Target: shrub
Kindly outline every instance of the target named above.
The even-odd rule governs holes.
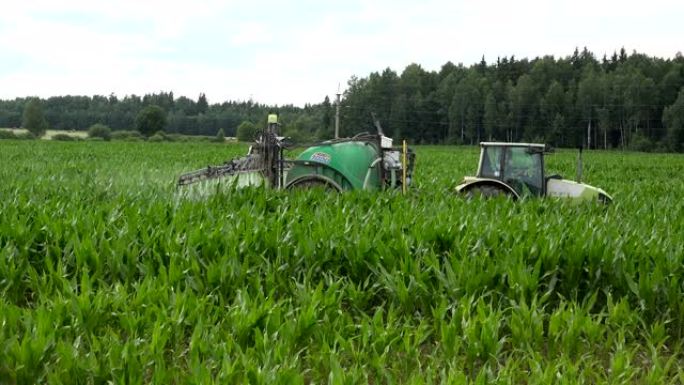
[[[133,131],[121,130],[119,131],[113,131],[111,134],[111,139],[115,140],[136,141],[142,140],[143,137],[141,133],[137,131]]]
[[[36,139],[36,136],[34,135],[30,132],[25,132],[21,133],[15,134],[15,138],[21,140],[31,140]]]
[[[149,136],[155,132],[163,131],[166,125],[167,118],[166,113],[161,107],[154,105],[150,105],[141,110],[136,119],[136,129],[146,136]]]
[[[239,141],[246,141],[248,142],[254,140],[255,136],[256,136],[257,132],[256,126],[252,122],[248,121],[244,121],[238,126],[236,135]]]
[[[213,141],[220,143],[224,143],[225,141],[225,136],[223,128],[219,129],[216,136]]]
[[[186,141],[186,136],[181,134],[175,133],[166,133],[162,132],[158,134],[160,134],[164,137],[166,141],[175,142],[181,142]]]
[[[14,133],[13,131],[5,130],[0,130],[0,139],[17,139],[17,137]]]
[[[298,143],[304,143],[312,141],[313,139],[310,135],[294,127],[287,127],[284,131],[283,136],[290,138],[293,142]]]
[[[60,134],[56,134],[51,137],[51,140],[60,141],[76,141],[80,139],[78,138],[67,134],[59,133]]]
[[[97,137],[102,138],[103,140],[110,141],[112,133],[110,127],[103,124],[94,124],[89,128],[88,133],[88,137],[92,138]]]
[[[161,142],[165,141],[165,137],[164,136],[159,134],[160,133],[156,133],[148,138],[148,141],[151,142]]]
[[[640,132],[637,132],[632,138],[629,144],[628,148],[633,151],[648,152],[653,151],[654,145],[652,141]]]

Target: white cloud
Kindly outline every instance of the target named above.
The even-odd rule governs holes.
[[[430,0],[415,2],[400,0],[325,2],[303,1],[287,3],[273,1],[229,2],[216,0],[192,2],[152,0],[110,2],[79,0],[58,2],[39,0],[5,4],[0,15],[0,51],[5,59],[0,65],[0,98],[33,95],[45,96],[71,94],[140,94],[164,90],[195,98],[204,91],[211,101],[252,98],[264,103],[315,103],[334,93],[338,83],[344,84],[353,75],[364,76],[389,66],[398,72],[414,61],[429,70],[436,70],[447,61],[469,64],[479,61],[483,54],[490,63],[500,56],[532,57],[547,54],[562,56],[570,54],[574,48],[586,46],[599,56],[625,46],[652,55],[672,57],[681,47],[682,26],[676,18],[684,12],[684,5],[672,0],[655,0],[648,3],[611,0],[601,2],[586,0],[452,1]]]

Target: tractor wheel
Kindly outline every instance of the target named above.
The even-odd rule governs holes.
[[[599,202],[605,205],[609,205],[612,203],[611,199],[607,196],[603,194],[599,194],[598,199]]]
[[[508,191],[500,187],[493,185],[479,185],[469,188],[465,193],[466,197],[470,198],[477,197],[489,198],[500,197],[504,197],[513,198],[513,195]]]

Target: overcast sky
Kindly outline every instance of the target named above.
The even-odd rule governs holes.
[[[502,56],[533,57],[551,54],[557,57],[570,55],[575,47],[586,47],[600,57],[621,47],[659,57],[672,57],[684,48],[684,1],[666,0],[638,1],[567,0],[449,1],[433,0],[321,1],[270,1],[252,0],[232,1],[112,0],[7,1],[0,7],[0,99],[28,96],[136,94],[169,91],[195,99],[203,91],[211,103],[250,99],[267,104],[290,104],[319,103],[327,94],[333,98],[339,82],[343,91],[351,75],[362,77],[389,67],[400,73],[408,64],[418,63],[428,70],[437,70],[448,61],[470,65],[484,56],[489,63]]]

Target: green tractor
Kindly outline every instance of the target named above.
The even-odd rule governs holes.
[[[209,167],[181,175],[178,181],[179,187],[214,179],[222,179],[239,187],[264,185],[273,188],[291,189],[320,187],[324,189],[336,191],[357,190],[379,190],[389,188],[400,188],[404,190],[411,183],[415,154],[404,144],[402,148],[392,146],[392,139],[383,135],[381,127],[376,123],[378,134],[360,134],[353,137],[326,141],[309,146],[295,159],[285,159],[284,150],[295,147],[286,138],[278,135],[280,127],[276,115],[269,115],[267,127],[261,131],[245,157],[230,160],[222,165]]]
[[[481,196],[485,197],[504,196],[514,199],[531,196],[568,198],[575,200],[597,200],[604,203],[609,203],[613,200],[604,190],[580,182],[582,165],[581,158],[582,150],[579,151],[577,181],[563,179],[557,174],[547,175],[544,164],[544,155],[552,151],[546,144],[520,143],[482,142],[478,171],[476,176],[467,176],[456,188],[457,192],[470,196]]]

